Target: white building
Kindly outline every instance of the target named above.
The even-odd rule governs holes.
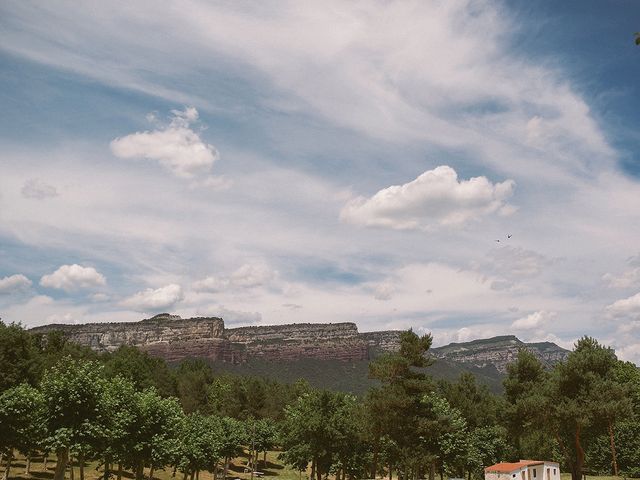
[[[519,462],[511,463],[499,463],[485,468],[485,480],[560,480],[560,471],[558,463],[549,461],[525,460],[520,460]]]

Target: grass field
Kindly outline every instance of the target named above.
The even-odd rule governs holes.
[[[43,467],[42,457],[34,457],[31,461],[30,475],[25,474],[26,462],[23,457],[17,457],[12,463],[9,480],[22,480],[26,479],[37,480],[52,480],[55,467],[55,457],[49,458],[46,471]],[[264,477],[276,480],[300,480],[300,473],[282,464],[277,458],[279,452],[271,451],[267,453],[267,462],[264,468],[262,464],[263,455],[259,456],[259,471],[264,473]],[[247,457],[238,457],[231,463],[228,477],[244,480],[250,479],[250,473],[244,471],[247,461]],[[86,480],[95,480],[102,479],[103,472],[102,468],[97,469],[97,463],[86,462],[84,472]],[[172,469],[154,471],[154,480],[182,480],[183,476],[179,471],[176,477],[172,477]],[[199,480],[213,480],[213,474],[202,471],[199,476]],[[123,479],[131,479],[135,477],[132,472],[128,471],[123,473]],[[75,480],[79,480],[79,471],[77,463],[74,468]],[[145,478],[148,478],[149,470],[145,468]],[[302,474],[302,480],[308,479],[308,475]],[[0,473],[4,473],[4,465],[1,466]],[[68,470],[65,478],[70,478]]]
[[[625,478],[623,477],[617,476],[619,477],[613,476],[603,476],[587,475],[584,477],[588,480],[625,480]],[[571,474],[569,473],[561,473],[561,480],[571,480]]]
[[[19,457],[13,461],[10,473],[9,480],[52,480],[55,467],[54,459],[50,458],[45,472],[41,458],[34,457],[31,462],[31,472],[29,476],[25,472],[26,463],[24,457]],[[301,474],[282,464],[278,459],[279,452],[270,450],[267,454],[267,460],[266,467],[262,465],[262,455],[260,455],[259,471],[264,473],[264,477],[273,480],[309,480],[309,472]],[[244,471],[247,461],[247,457],[238,457],[232,462],[228,476],[233,479],[250,480],[250,473]],[[97,468],[97,463],[88,462],[85,466],[85,480],[102,480],[103,470]],[[183,475],[179,472],[173,478],[171,469],[165,470],[155,470],[154,475],[154,480],[183,480]],[[626,480],[622,477],[608,476],[595,476],[587,475],[586,480]],[[200,480],[213,480],[213,475],[208,472],[200,472]],[[123,473],[123,478],[129,480],[134,478],[133,473],[128,471]],[[571,480],[571,475],[567,473],[561,473],[561,480]],[[75,480],[79,480],[78,466],[75,464]],[[145,468],[145,478],[148,478],[149,471]],[[5,472],[3,464],[0,472]],[[69,470],[65,478],[69,479]]]

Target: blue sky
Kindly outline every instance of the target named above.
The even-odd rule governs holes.
[[[355,321],[363,331],[405,327],[432,333],[437,344],[511,333],[529,341],[550,340],[565,346],[587,333],[616,348],[622,358],[640,361],[640,221],[639,92],[640,48],[634,45],[634,32],[640,29],[640,4],[634,1],[325,2],[303,5],[298,2],[104,2],[88,7],[72,2],[4,2],[0,9],[0,143],[0,317],[30,326],[53,322],[127,321],[166,311],[187,315],[220,315],[230,324]]]

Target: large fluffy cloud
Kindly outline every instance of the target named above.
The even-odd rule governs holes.
[[[142,312],[154,312],[169,309],[174,306],[184,298],[183,290],[179,284],[170,284],[156,289],[149,288],[143,291],[138,292],[130,297],[122,301],[120,305]]]
[[[190,125],[198,119],[198,111],[193,107],[188,107],[182,111],[172,110],[173,117],[170,124],[152,131],[138,132],[114,139],[110,145],[112,151],[115,156],[125,159],[136,159],[143,158],[157,161],[163,166],[177,176],[187,178],[209,174],[214,163],[219,157],[218,152],[214,146],[203,141],[198,133],[191,129]]]
[[[492,213],[498,212],[509,213],[509,208],[506,202],[513,192],[514,182],[510,180],[494,184],[483,176],[460,181],[455,170],[448,166],[440,166],[422,174],[414,180],[403,185],[391,186],[381,190],[369,198],[360,196],[349,201],[341,213],[342,220],[359,225],[368,226],[388,227],[396,229],[431,229],[443,226],[457,226]]]
[[[44,287],[63,290],[69,292],[82,289],[92,289],[106,285],[106,278],[93,267],[86,267],[76,264],[70,265],[62,265],[53,273],[42,276],[39,284]]]
[[[25,276],[21,274],[14,274],[14,275],[3,277],[5,278],[0,278],[0,294],[10,294],[16,292],[23,291],[29,288],[32,284],[31,280],[30,280]]]

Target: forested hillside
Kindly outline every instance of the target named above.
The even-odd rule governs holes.
[[[566,359],[549,371],[534,354],[523,348],[507,369],[503,395],[495,395],[466,371],[454,381],[432,378],[431,337],[403,332],[399,352],[383,354],[369,364],[370,388],[360,396],[314,388],[304,378],[288,384],[258,377],[215,372],[204,360],[188,359],[172,366],[133,347],[121,347],[112,353],[99,353],[69,342],[55,332],[35,336],[18,325],[0,324],[0,451],[8,478],[16,456],[47,458],[56,464],[54,480],[60,480],[77,470],[83,480],[83,466],[92,461],[107,476],[150,478],[161,469],[195,479],[202,470],[226,478],[232,459],[244,453],[249,460],[250,471],[259,468],[263,451],[278,449],[281,461],[316,480],[332,476],[337,480],[392,476],[402,480],[440,476],[482,478],[484,465],[530,457],[556,460],[578,480],[584,472],[640,476],[640,373],[635,365],[619,361],[612,350],[585,336]]]

